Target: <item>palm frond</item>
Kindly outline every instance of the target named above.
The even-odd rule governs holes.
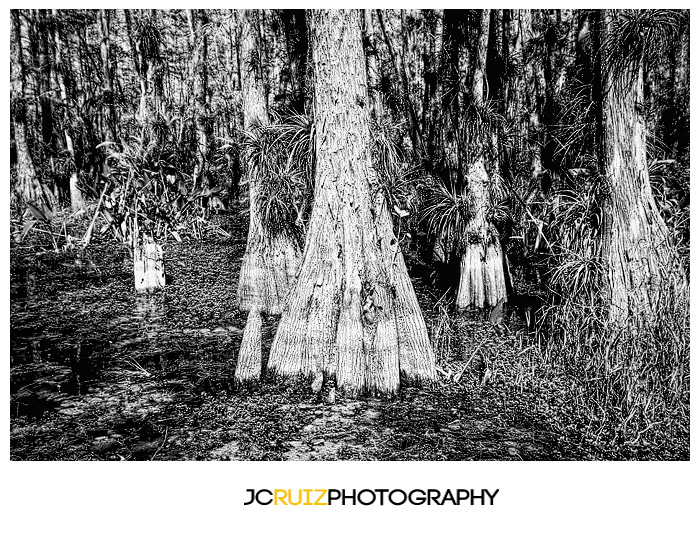
[[[312,123],[307,116],[296,114],[284,116],[272,113],[273,123],[269,125],[260,125],[254,126],[243,133],[242,147],[248,156],[249,174],[257,186],[256,198],[263,225],[270,237],[286,234],[298,242],[302,241],[310,213],[313,197],[313,168],[314,164]]]
[[[687,22],[688,12],[682,10],[652,9],[650,10],[624,10],[612,20],[605,37],[603,44],[606,60],[604,66],[608,76],[618,76],[627,71],[631,65],[638,65],[643,61],[654,63],[661,59],[669,47],[673,46],[683,25]]]

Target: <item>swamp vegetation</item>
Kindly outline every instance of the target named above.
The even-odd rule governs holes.
[[[670,10],[36,10],[11,10],[10,293],[10,399],[12,459],[87,460],[442,460],[689,459],[689,314],[690,188],[689,165],[689,14]]]

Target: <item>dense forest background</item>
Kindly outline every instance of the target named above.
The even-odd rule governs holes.
[[[552,405],[559,427],[593,442],[617,445],[614,456],[687,456],[689,432],[690,36],[687,10],[369,10],[326,14],[301,10],[11,10],[11,252],[22,280],[12,302],[31,292],[33,272],[19,266],[49,253],[79,261],[94,247],[128,245],[137,287],[168,287],[168,247],[240,235],[246,246],[235,291],[245,328],[236,344],[231,382],[243,386],[261,379],[263,366],[277,377],[302,376],[330,402],[339,394],[395,394],[400,386],[419,384],[431,389],[492,388]],[[324,336],[363,340],[364,347],[347,350],[370,361],[382,355],[382,327],[387,311],[395,311],[397,364],[356,370],[355,361],[325,362]],[[356,289],[340,275],[334,284],[325,263],[325,244],[335,241],[332,229],[366,244],[378,237],[387,239],[369,253],[341,244],[344,263],[362,275]],[[304,314],[304,300],[314,300],[315,285],[344,295]],[[325,176],[351,177],[353,192],[332,193]],[[282,315],[267,359],[264,329]],[[387,267],[393,290],[384,292],[382,269],[373,273],[373,264]],[[400,318],[415,318],[415,324],[402,329]],[[341,318],[329,327],[318,319]],[[474,335],[474,321],[486,335]],[[424,302],[421,287],[434,297]],[[347,216],[345,206],[361,207]]]

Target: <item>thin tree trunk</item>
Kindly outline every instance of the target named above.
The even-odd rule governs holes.
[[[577,29],[579,25],[577,11],[572,9],[563,10],[563,20],[566,21],[567,31],[566,45],[561,53],[561,66],[556,81],[554,94],[558,96],[565,89],[568,82],[571,77],[571,71],[574,66],[576,58],[576,51],[578,34]]]
[[[431,107],[434,127],[434,140],[429,143],[435,148],[434,159],[439,170],[448,181],[451,188],[460,189],[462,182],[462,152],[460,146],[461,111],[464,106],[461,88],[460,73],[465,73],[467,58],[459,54],[460,38],[458,34],[459,20],[459,12],[455,10],[445,10],[442,27],[441,50],[439,61],[437,86]],[[449,263],[453,253],[448,245],[452,238],[444,235],[435,237],[432,255],[433,262]]]
[[[62,41],[59,29],[59,17],[58,10],[54,9],[52,11],[54,22],[53,30],[56,74],[60,91],[60,96],[64,111],[64,122],[63,127],[66,151],[70,170],[69,187],[71,206],[71,210],[75,212],[81,210],[85,210],[85,202],[78,184],[78,172],[75,157],[75,153],[74,142],[71,130],[73,122],[71,96],[68,91],[70,74],[68,65],[65,61]]]
[[[426,147],[426,158],[430,163],[436,159],[436,141],[439,118],[441,117],[439,83],[441,60],[443,56],[443,26],[444,12],[440,10],[425,10],[424,18],[429,21],[428,48],[426,55],[424,74],[425,80],[424,84],[425,90],[423,110],[424,116]]]
[[[206,10],[189,10],[191,21],[191,36],[193,45],[195,90],[195,119],[197,139],[197,148],[196,161],[193,176],[195,186],[207,187],[209,183],[208,178],[205,173],[205,166],[208,160],[210,140],[209,115],[209,104],[207,96],[208,86],[208,69],[207,65],[208,51],[208,39],[205,27],[208,22]]]
[[[300,274],[287,303],[272,348],[269,365],[270,372],[285,376],[311,376],[318,387],[323,377],[335,377],[339,388],[351,396],[365,392],[388,394],[398,391],[400,374],[408,381],[429,381],[435,378],[434,356],[418,305],[372,164],[370,138],[366,67],[362,49],[359,10],[314,11],[311,15],[313,68],[314,72],[314,110],[316,154],[315,201]]]
[[[543,126],[543,136],[542,163],[544,168],[551,171],[558,167],[554,161],[554,155],[555,143],[552,134],[552,129],[555,119],[555,94],[556,72],[556,58],[558,51],[558,38],[555,23],[557,15],[547,10],[542,10],[540,14],[544,23],[547,28],[544,35],[545,47],[544,68],[543,72],[544,76],[544,87]]]
[[[381,74],[377,58],[378,56],[376,33],[372,17],[372,10],[367,8],[364,12],[364,37],[368,85],[368,91],[375,121],[380,121],[384,115],[384,111],[383,94],[381,90]]]
[[[107,118],[106,141],[119,142],[117,115],[115,101],[116,96],[114,90],[111,57],[110,24],[110,15],[109,10],[101,9],[98,12],[99,23],[98,27],[100,38],[100,54],[102,66],[103,82],[103,97],[107,102]]]
[[[50,58],[49,48],[48,23],[45,10],[38,10],[38,30],[40,43],[39,46],[39,72],[37,76],[41,113],[42,139],[49,152],[54,151],[52,106],[50,97],[51,85],[52,62]]]
[[[543,172],[542,153],[543,140],[542,133],[542,109],[544,101],[544,70],[538,54],[534,54],[535,41],[540,38],[533,29],[532,10],[521,10],[521,24],[523,39],[523,51],[526,57],[525,63],[528,107],[529,113],[528,136],[531,155],[531,177],[538,180]]]
[[[438,97],[433,102],[440,105],[434,112],[436,126],[437,148],[437,158],[440,168],[445,171],[451,183],[456,187],[461,183],[461,162],[459,142],[460,118],[460,101],[461,85],[459,80],[460,66],[459,41],[457,33],[458,21],[456,10],[445,10],[443,29],[443,48],[439,71]]]
[[[406,117],[409,123],[411,140],[415,154],[422,158],[425,153],[420,126],[415,108],[411,99],[411,95],[406,67],[403,55],[400,51],[397,53],[387,32],[381,10],[375,10],[396,76],[400,80],[402,89],[401,93]]]
[[[672,82],[674,89],[672,105],[675,118],[672,138],[673,156],[678,158],[684,155],[690,144],[690,126],[688,122],[689,115],[690,81],[690,30],[689,25],[684,25],[683,30],[679,38],[679,42],[673,53],[675,70]]]
[[[137,117],[143,128],[147,125],[150,119],[148,100],[148,85],[145,73],[147,68],[141,49],[138,36],[137,36],[130,10],[124,9],[125,22],[134,68],[138,76],[140,95]]]
[[[527,141],[528,135],[528,121],[526,99],[527,99],[526,80],[523,44],[524,39],[521,21],[522,16],[520,10],[511,10],[508,19],[509,53],[509,65],[513,74],[509,78],[507,86],[506,115],[507,120],[514,123],[517,135],[513,137],[513,152],[515,157],[522,154],[526,154],[528,147]]]

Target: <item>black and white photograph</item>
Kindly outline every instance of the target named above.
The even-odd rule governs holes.
[[[9,459],[21,461],[514,461],[690,460],[690,11],[665,9],[269,9],[232,9],[10,9],[9,316]]]

